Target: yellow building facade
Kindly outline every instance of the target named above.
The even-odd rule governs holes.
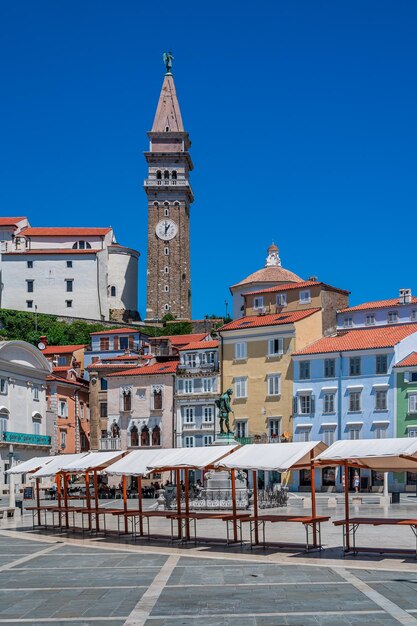
[[[229,388],[233,389],[232,404],[234,419],[232,426],[236,437],[244,442],[255,441],[275,441],[292,438],[293,379],[291,354],[295,351],[299,350],[322,337],[322,308],[310,308],[305,310],[266,315],[262,314],[244,317],[234,321],[220,328],[222,369],[221,380],[222,392]]]

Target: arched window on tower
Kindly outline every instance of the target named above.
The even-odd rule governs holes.
[[[173,184],[176,184],[177,178],[177,174],[176,170],[173,170],[171,174],[171,179],[172,177]]]
[[[157,180],[161,180],[162,178],[162,173],[159,169],[156,173],[156,178]]]
[[[160,446],[161,444],[161,433],[160,428],[159,426],[155,426],[152,431],[152,446]]]
[[[133,447],[138,447],[139,445],[139,435],[138,428],[134,425],[133,425],[130,431],[130,446]]]
[[[150,444],[150,438],[149,429],[146,425],[142,427],[141,434],[141,446],[149,446]]]
[[[169,172],[170,171],[166,170],[164,172],[164,180],[169,180]]]

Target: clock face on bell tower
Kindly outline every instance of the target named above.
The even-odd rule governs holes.
[[[146,320],[162,319],[166,314],[171,314],[177,319],[191,319],[190,241],[190,230],[189,226],[190,206],[194,199],[189,181],[189,174],[193,166],[188,150],[190,146],[188,134],[184,129],[172,74],[166,73],[163,84],[152,129],[148,134],[150,141],[150,152],[145,152],[148,168],[148,176],[144,185],[148,200],[148,248],[147,271],[147,299]]]

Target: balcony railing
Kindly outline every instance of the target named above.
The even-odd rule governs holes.
[[[182,364],[178,365],[177,372],[180,373],[199,373],[204,374],[212,372],[216,372],[219,371],[219,364],[209,363],[211,364],[201,364],[197,365],[187,364]]]
[[[114,451],[121,450],[121,439],[119,438],[104,438],[100,439],[100,450],[103,451]]]

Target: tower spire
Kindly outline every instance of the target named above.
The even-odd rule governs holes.
[[[174,81],[172,74],[167,72],[164,79],[154,120],[152,128],[152,132],[184,132],[184,128],[181,115],[179,104],[176,93]]]

